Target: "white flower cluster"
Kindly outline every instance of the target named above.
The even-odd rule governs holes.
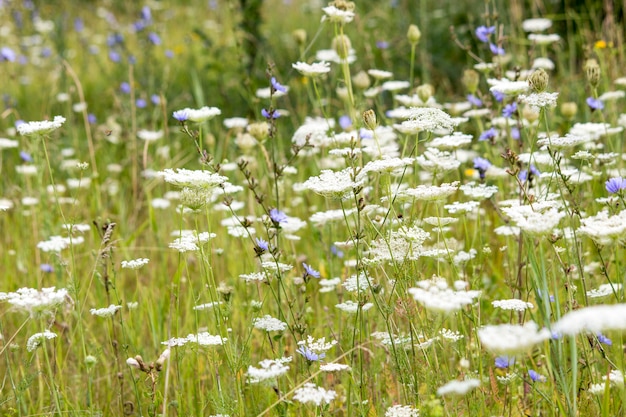
[[[626,330],[626,304],[615,304],[613,305],[600,305],[582,308],[575,310],[569,312],[560,318],[552,327],[553,332],[562,335],[576,335],[582,333],[588,333],[597,334],[609,331],[622,331]]]
[[[324,364],[320,364],[320,371],[325,372],[335,372],[346,371],[351,369],[349,365],[336,363],[326,363]]]
[[[80,244],[84,242],[84,238],[82,236],[70,237],[65,237],[54,235],[56,236],[52,236],[47,240],[38,242],[37,248],[44,252],[60,252],[67,248],[71,245],[75,245]]]
[[[200,250],[198,245],[203,244],[216,237],[216,234],[214,233],[205,232],[197,233],[197,231],[190,231],[192,232],[183,233],[182,236],[176,239],[171,243],[169,245],[170,248],[177,250],[182,253],[192,251],[196,251]]]
[[[269,332],[272,331],[279,331],[281,332],[287,329],[287,323],[284,322],[269,315],[266,315],[262,317],[258,317],[253,320],[253,324],[255,328]]]
[[[222,184],[228,180],[228,178],[215,173],[203,170],[191,170],[182,168],[180,169],[165,169],[164,171],[160,171],[158,174],[163,177],[166,182],[179,187],[200,188],[204,188],[206,189],[216,187]]]
[[[323,62],[316,62],[312,64],[308,64],[304,62],[299,62],[292,64],[292,67],[305,76],[312,77],[316,77],[330,72],[330,64],[327,62],[321,61]]]
[[[183,346],[189,343],[196,343],[201,346],[210,346],[223,345],[228,339],[222,337],[218,335],[212,335],[207,332],[203,332],[196,334],[190,334],[186,337],[182,338],[173,338],[161,343],[170,347]]]
[[[49,288],[44,288],[40,291],[35,289],[25,288],[19,289],[15,292],[8,293],[0,292],[0,301],[6,301],[17,309],[28,312],[32,315],[36,315],[41,313],[50,312],[68,299],[68,292],[65,288],[56,290],[54,286]]]
[[[430,132],[439,131],[450,133],[452,132],[457,124],[447,113],[439,109],[430,107],[413,107],[407,112],[408,119],[400,124],[393,126],[401,132],[407,134],[416,134],[422,131]]]
[[[423,305],[428,310],[446,313],[457,311],[465,306],[473,303],[475,298],[477,298],[481,295],[481,291],[471,290],[456,290],[449,287],[445,279],[438,277],[433,277],[432,279],[419,281],[417,283],[417,288],[409,288],[408,291],[416,301]]]
[[[17,131],[22,135],[27,136],[37,135],[41,135],[49,133],[61,127],[66,120],[63,116],[55,116],[53,121],[37,121],[19,124],[17,127]]]
[[[267,359],[259,362],[259,368],[249,366],[247,371],[248,377],[248,382],[253,384],[267,381],[271,381],[280,376],[286,374],[290,367],[284,363],[290,362],[292,358],[282,358],[277,360],[273,360]]]
[[[122,308],[122,306],[120,305],[114,305],[112,304],[108,307],[97,309],[91,309],[90,312],[93,315],[106,318],[107,317],[112,317],[118,310]]]
[[[28,352],[32,352],[40,346],[45,340],[50,339],[56,338],[58,335],[48,330],[43,331],[42,333],[37,333],[31,336],[27,341],[26,347]]]
[[[523,231],[531,235],[543,235],[551,233],[558,225],[561,219],[565,216],[565,212],[559,210],[553,207],[549,207],[541,211],[537,210],[529,205],[523,205],[519,206],[507,207],[502,208],[503,213],[510,217],[513,222]],[[626,231],[626,223],[624,226]]]
[[[602,211],[593,216],[581,219],[581,225],[578,229],[578,232],[589,237],[596,242],[603,245],[609,244],[617,240],[622,239],[626,236],[626,211],[622,211],[615,215],[611,215],[606,211]]]
[[[483,346],[488,350],[496,354],[502,354],[513,355],[517,353],[523,353],[529,350],[535,345],[550,338],[551,334],[547,328],[539,329],[535,322],[530,321],[522,325],[506,324],[485,326],[478,330],[478,336]]]
[[[183,112],[187,115],[187,119],[193,122],[200,123],[206,121],[215,117],[221,114],[221,110],[219,108],[213,107],[204,106],[203,108],[197,109],[186,108],[178,111]]]
[[[498,192],[498,187],[494,185],[478,184],[472,182],[464,184],[459,187],[462,192],[467,196],[473,199],[478,200],[488,199]]]
[[[333,347],[338,343],[336,340],[332,340],[326,343],[325,337],[319,338],[321,339],[316,339],[309,335],[306,340],[302,340],[297,343],[300,346],[304,346],[309,350],[317,354],[325,353]]]
[[[302,187],[312,191],[327,198],[342,199],[349,197],[353,190],[361,186],[365,183],[366,177],[360,175],[353,179],[353,171],[350,167],[340,171],[322,170],[319,176],[311,177],[303,183]]]
[[[608,375],[604,375],[601,377],[603,382],[599,383],[591,384],[588,389],[589,392],[594,394],[601,395],[605,393],[606,386],[608,382],[609,387],[616,387],[622,389],[624,388],[624,374],[619,370],[615,369],[610,371]]]
[[[441,396],[448,395],[464,395],[481,385],[480,380],[476,379],[467,379],[462,381],[457,380],[453,380],[438,388],[437,394]]]
[[[339,309],[344,312],[350,314],[357,314],[359,307],[359,303],[351,300],[347,300],[347,301],[334,305]],[[364,312],[372,308],[374,303],[366,303],[361,306],[361,311]]]
[[[459,181],[451,183],[444,183],[439,186],[431,185],[420,185],[415,188],[406,189],[398,193],[397,198],[403,200],[412,199],[424,201],[433,201],[442,200],[455,193],[459,188]]]
[[[395,405],[388,408],[385,413],[385,417],[420,417],[419,410],[418,410],[410,406],[400,405]]]
[[[550,93],[548,92],[541,92],[539,93],[533,93],[529,95],[521,95],[518,97],[519,101],[530,106],[533,111],[538,112],[543,108],[552,108],[556,106],[559,92]]]
[[[297,389],[294,394],[293,399],[294,400],[304,404],[309,403],[315,404],[316,406],[320,406],[322,404],[328,404],[335,399],[337,394],[334,390],[326,390],[322,387],[318,387],[312,383],[305,383],[302,387]]]
[[[205,310],[210,309],[214,307],[222,304],[222,302],[220,301],[214,301],[216,302],[211,302],[194,306],[193,309],[194,310]]]
[[[149,259],[145,258],[140,258],[136,259],[127,261],[122,261],[121,263],[121,267],[127,269],[138,269],[145,265],[149,264]]]
[[[504,310],[508,310],[523,311],[530,308],[534,307],[532,303],[517,299],[507,299],[505,300],[498,300],[492,301],[492,305],[497,308],[500,308]]]
[[[613,283],[611,284],[601,284],[598,288],[590,290],[586,293],[588,298],[599,298],[611,295],[615,295],[620,293],[623,284],[617,283]]]

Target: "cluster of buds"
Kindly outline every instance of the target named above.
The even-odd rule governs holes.
[[[152,375],[153,371],[160,372],[165,362],[170,356],[170,347],[164,350],[156,361],[149,364],[146,364],[142,357],[138,355],[133,358],[128,358],[126,362],[130,367],[137,369],[148,374]]]

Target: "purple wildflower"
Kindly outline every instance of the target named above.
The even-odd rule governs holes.
[[[512,126],[514,127],[511,127],[510,135],[512,139],[517,140],[519,140],[521,135],[520,132],[519,128],[516,126]]]
[[[145,108],[147,106],[147,102],[146,100],[142,98],[138,98],[136,101],[136,107],[139,108]]]
[[[300,347],[300,348],[296,350],[296,352],[304,356],[305,359],[310,362],[318,361],[324,358],[326,353],[322,353],[318,354],[314,352],[307,347],[303,346]]]
[[[473,105],[477,107],[481,107],[483,104],[482,100],[476,96],[472,94],[468,94],[466,97],[469,102]]]
[[[115,63],[119,63],[121,60],[121,56],[118,52],[111,50],[108,55],[109,59],[113,62]]]
[[[376,47],[379,49],[388,49],[389,47],[389,42],[382,40],[376,42]]]
[[[158,105],[161,103],[161,99],[159,95],[155,94],[153,94],[152,96],[151,94],[150,101],[151,101],[153,105]]]
[[[477,37],[481,42],[486,43],[489,41],[489,35],[495,33],[496,27],[494,26],[489,27],[482,25],[484,26],[479,26],[475,31],[475,33]]]
[[[505,96],[506,95],[498,91],[493,91],[492,93],[494,97],[494,98],[497,102],[501,102],[504,100]]]
[[[82,19],[78,18],[77,17],[74,21],[74,30],[79,33],[83,31],[84,29],[84,23]]]
[[[344,256],[344,254],[336,245],[332,244],[330,248],[332,254],[333,254],[339,258],[343,258]]]
[[[280,113],[277,111],[279,110],[271,109],[269,111],[265,109],[262,109],[261,113],[263,117],[264,117],[267,119],[275,119],[279,117],[280,117]]]
[[[492,127],[482,133],[479,137],[479,141],[482,141],[491,140],[495,139],[498,133],[495,128]]]
[[[586,98],[586,102],[592,111],[605,109],[604,108],[604,104],[601,100],[591,97]]]
[[[504,355],[505,356],[500,356],[496,357],[495,362],[495,364],[496,368],[503,369],[509,368],[511,366],[515,364],[515,358]]]
[[[187,110],[177,110],[172,113],[173,118],[180,122],[183,122],[189,119],[189,115]]]
[[[33,162],[33,158],[32,158],[31,154],[25,151],[21,151],[20,150],[19,155],[23,162]]]
[[[6,61],[13,62],[16,60],[16,53],[10,48],[6,47],[2,47],[1,49],[0,47],[0,62]]]
[[[54,269],[52,265],[45,263],[40,265],[40,270],[45,273],[50,273],[54,272]]]
[[[281,222],[285,222],[288,220],[288,216],[283,212],[275,208],[272,208],[269,213],[269,216],[272,221],[276,224],[283,223]]]
[[[541,375],[532,369],[528,371],[528,374],[530,378],[533,382],[544,382],[545,380],[545,376]]]
[[[612,194],[618,193],[620,191],[624,189],[626,189],[626,180],[621,177],[613,177],[606,181],[605,185],[608,192]]]
[[[600,333],[596,335],[599,343],[604,344],[610,346],[612,345],[612,340],[607,337]]]
[[[93,113],[89,113],[87,117],[90,124],[94,124],[97,123],[97,118]]]
[[[492,43],[489,44],[491,52],[495,55],[504,55],[505,53],[505,52],[504,48]]]
[[[540,175],[540,171],[533,165],[531,165],[529,170],[524,169],[518,174],[518,178],[523,182],[533,178],[534,176],[538,176]],[[549,301],[553,301],[553,296],[550,296],[551,300]],[[529,174],[530,171],[530,176]]]
[[[287,92],[287,88],[279,83],[274,76],[271,79],[271,84],[274,90],[284,93],[286,93]]]
[[[264,252],[268,250],[269,250],[269,243],[263,239],[261,238],[255,238],[255,244],[257,248]]]
[[[516,114],[517,110],[517,103],[513,102],[505,106],[502,112],[503,117],[509,118],[514,116]]]
[[[305,271],[304,276],[306,277],[311,276],[315,278],[320,278],[320,273],[321,272],[317,271],[307,264],[303,262],[303,266]]]
[[[340,127],[344,130],[348,130],[352,125],[352,123],[351,119],[348,115],[344,115],[339,118],[339,123]]]
[[[154,45],[160,45],[162,42],[160,37],[157,33],[153,32],[150,32],[148,35],[148,40]]]
[[[485,178],[485,174],[488,169],[492,165],[491,162],[486,159],[479,157],[477,157],[473,159],[474,169],[478,170],[479,172],[480,179],[484,179]]]

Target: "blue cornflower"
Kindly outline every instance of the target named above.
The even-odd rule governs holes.
[[[155,94],[153,94],[152,96],[151,94],[150,101],[155,105],[159,105],[161,103],[161,99],[159,95]]]
[[[483,179],[485,178],[485,174],[489,167],[492,165],[491,162],[486,159],[479,157],[477,157],[473,159],[474,169],[478,170],[480,178]]]
[[[94,113],[89,113],[87,117],[90,124],[96,124],[97,122],[97,118]]]
[[[76,18],[74,21],[74,30],[79,33],[83,31],[84,29],[84,23],[82,19],[80,18]]]
[[[303,346],[300,347],[300,348],[295,351],[299,353],[304,356],[306,360],[311,362],[318,361],[324,358],[326,353],[322,353],[318,354],[314,352],[307,347]]]
[[[272,109],[269,111],[265,109],[262,109],[261,113],[263,117],[264,117],[267,119],[275,119],[279,117],[280,117],[280,113],[276,110]]]
[[[361,128],[359,132],[359,135],[361,139],[373,139],[373,133],[371,130],[363,128]]]
[[[315,278],[320,278],[320,273],[321,272],[317,271],[307,264],[303,262],[303,266],[305,271],[304,276],[306,277],[311,276]]]
[[[513,102],[505,106],[502,112],[503,117],[509,118],[514,116],[516,114],[517,110],[517,103]]]
[[[528,372],[530,379],[534,382],[544,382],[546,378],[544,377],[546,376],[541,375],[537,372],[531,369]]]
[[[54,272],[54,269],[52,265],[50,264],[45,263],[40,265],[40,270],[45,273],[50,273]]]
[[[597,333],[597,338],[600,343],[603,344],[610,346],[612,345],[612,340],[600,333],[598,335]]]
[[[177,110],[172,113],[173,119],[174,117],[177,121],[182,122],[187,121],[189,117],[189,114],[187,110]]]
[[[330,246],[331,253],[340,258],[342,258],[344,257],[344,253],[335,245],[334,244]]]
[[[515,358],[504,355],[502,356],[497,356],[495,360],[495,364],[496,368],[503,369],[509,368],[511,366],[515,364]]]
[[[274,89],[275,90],[280,92],[285,93],[287,92],[287,88],[279,83],[274,76],[271,79],[271,84]]]
[[[388,49],[389,47],[389,42],[382,40],[376,42],[376,47],[379,49]]]
[[[135,103],[137,108],[143,108],[147,107],[147,102],[146,100],[142,98],[138,98]]]
[[[33,162],[33,159],[29,152],[24,151],[20,151],[19,154],[23,162]]]
[[[160,45],[162,42],[160,37],[157,33],[153,32],[150,32],[148,35],[148,40],[154,45]]]
[[[339,118],[339,123],[340,127],[344,130],[348,130],[352,125],[352,123],[351,119],[348,115],[344,115]]]
[[[479,137],[479,141],[483,141],[490,140],[496,138],[498,131],[494,128],[492,127],[482,133]]]
[[[17,56],[15,52],[10,48],[6,47],[2,47],[1,49],[0,47],[0,62],[5,61],[13,62],[16,60]]]
[[[141,12],[141,18],[146,22],[150,22],[152,18],[151,14],[151,10],[149,6],[143,6]]]
[[[489,44],[491,52],[495,55],[504,55],[505,53],[505,52],[504,48],[492,43]]]
[[[288,216],[283,212],[275,208],[274,208],[270,210],[269,215],[270,218],[274,223],[278,224],[284,222],[288,220]]]
[[[604,108],[604,104],[601,100],[593,98],[594,97],[587,97],[586,102],[592,111],[605,109]]]
[[[269,243],[263,239],[261,238],[255,238],[255,241],[256,247],[263,251],[263,252],[269,250]]]
[[[626,189],[626,180],[621,177],[613,177],[606,181],[605,185],[608,192],[612,194],[618,193],[620,191],[624,189]]]
[[[476,28],[475,33],[477,37],[481,42],[486,43],[489,41],[489,35],[495,33],[496,27],[494,26],[488,27],[483,25]]]
[[[165,54],[166,58],[169,58],[170,59],[174,57],[174,52],[171,50],[165,50]]]
[[[512,128],[511,126],[510,134],[511,138],[515,140],[519,140],[521,135],[520,132],[519,128],[517,126],[513,126]]]
[[[523,170],[518,174],[518,179],[519,177],[520,181],[524,182],[528,179],[529,175],[529,171],[527,170]],[[541,174],[539,170],[533,165],[531,165],[530,168],[530,172],[531,176],[538,176]],[[550,296],[550,301],[553,301],[553,296]]]
[[[121,61],[121,56],[118,52],[111,50],[108,55],[109,58],[112,62],[117,63]]]
[[[497,102],[501,102],[504,100],[505,96],[506,95],[498,91],[492,91],[492,96],[493,94],[494,98]]]
[[[482,100],[474,95],[472,94],[468,94],[466,97],[469,102],[473,105],[477,107],[481,107],[483,104]]]

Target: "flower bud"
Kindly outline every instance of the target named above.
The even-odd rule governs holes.
[[[332,47],[336,52],[341,59],[345,59],[348,57],[351,47],[351,43],[349,38],[345,35],[339,35],[334,38],[332,43]]]
[[[247,127],[247,132],[252,136],[258,141],[261,142],[265,141],[269,135],[269,124],[266,122],[258,122],[256,123],[250,123]]]
[[[536,69],[528,78],[528,82],[531,88],[534,92],[539,93],[545,91],[547,87],[549,79],[549,75],[547,73],[544,69]]]
[[[568,120],[573,120],[577,113],[577,104],[574,102],[564,102],[566,103],[562,103],[560,110],[562,115]]]
[[[126,361],[127,365],[137,369],[140,369],[140,363],[134,358],[128,358]]]
[[[367,89],[371,85],[369,77],[366,72],[362,71],[361,71],[355,75],[352,80],[354,86],[358,88],[363,90]]]
[[[418,44],[421,38],[421,33],[419,29],[415,24],[411,24],[409,27],[407,34],[407,40],[408,38],[410,45],[414,45]]]
[[[371,130],[375,130],[377,125],[377,120],[375,112],[371,109],[369,109],[363,113],[363,122],[366,127]]]
[[[297,29],[292,32],[292,35],[296,43],[300,46],[306,44],[307,38],[307,34],[306,30],[302,29]]]
[[[584,67],[588,83],[594,88],[598,85],[600,79],[601,71],[598,62],[594,59],[588,59],[585,63]]]
[[[85,357],[84,362],[87,368],[91,368],[92,367],[97,363],[97,359],[96,357],[92,355],[89,355]]]
[[[480,76],[478,72],[472,69],[468,69],[463,72],[462,82],[463,84],[470,94],[475,94],[477,90],[480,79]]]
[[[420,100],[424,103],[425,103],[433,96],[434,92],[434,88],[432,85],[428,84],[424,84],[417,87],[416,92]]]

